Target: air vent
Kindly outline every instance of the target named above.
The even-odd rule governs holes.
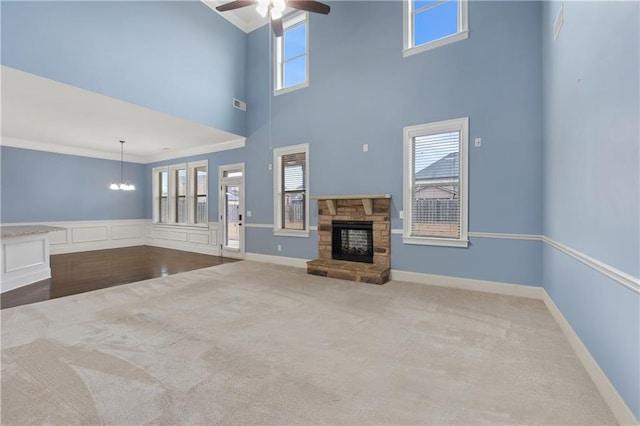
[[[246,103],[239,100],[235,98],[233,98],[233,105],[234,107],[243,111],[246,111]]]

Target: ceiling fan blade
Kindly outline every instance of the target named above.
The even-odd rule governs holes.
[[[330,6],[320,2],[312,0],[287,0],[287,6],[297,9],[315,13],[325,14],[329,14],[330,10]]]
[[[216,11],[222,12],[241,8],[257,4],[257,0],[237,0],[226,3],[216,7]]]
[[[278,19],[273,19],[271,22],[272,28],[274,33],[276,37],[282,37],[283,33],[283,26],[282,19],[280,18]]]

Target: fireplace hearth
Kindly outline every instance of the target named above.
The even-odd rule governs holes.
[[[338,260],[343,260],[367,263],[373,263],[373,221],[348,221],[334,220],[332,223],[332,258]]]

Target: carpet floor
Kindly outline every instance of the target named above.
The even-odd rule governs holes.
[[[244,261],[3,310],[2,317],[1,423],[6,425],[45,424],[538,424],[615,424],[615,419],[542,301],[392,281],[382,287],[308,275],[301,269]]]

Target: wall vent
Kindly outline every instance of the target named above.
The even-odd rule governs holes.
[[[246,103],[239,100],[235,98],[233,98],[233,107],[234,107],[243,111],[246,111]]]

